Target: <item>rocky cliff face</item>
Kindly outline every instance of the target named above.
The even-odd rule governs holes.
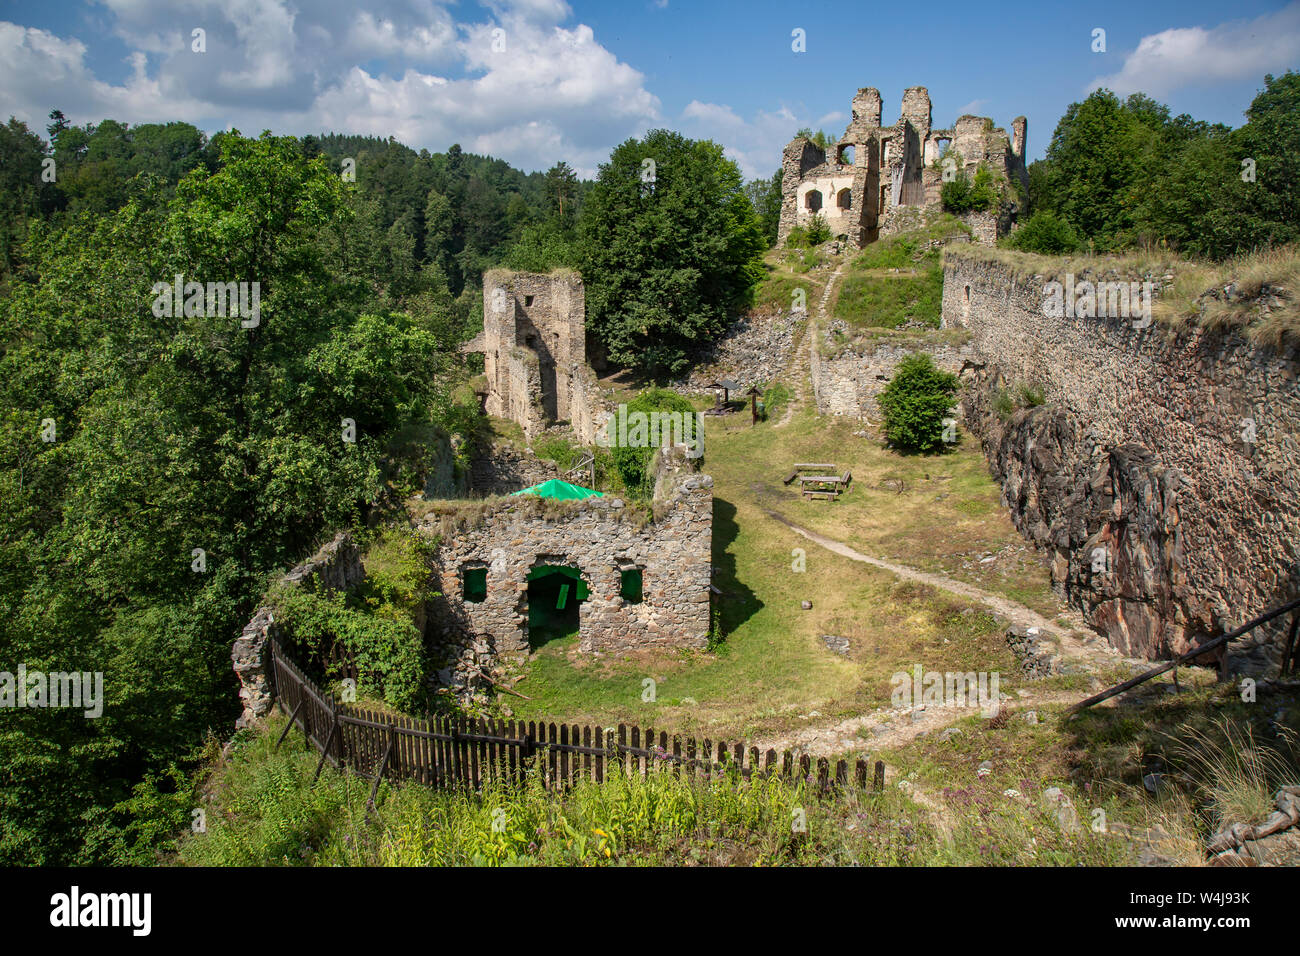
[[[1124,652],[1153,659],[1180,653],[1294,597],[1300,584],[1300,399],[1297,354],[1253,347],[1235,334],[1191,330],[1178,333],[1117,318],[1050,318],[1043,315],[1041,276],[1018,280],[1000,263],[952,257],[945,267],[944,323],[969,328],[976,366],[962,405],[968,427],[979,435],[1016,527],[1052,556],[1053,583],[1060,594]],[[1268,674],[1277,671],[1288,621],[1283,620],[1234,642],[1225,654],[1229,672]],[[994,405],[1026,384],[1040,390],[1044,404],[1000,414]]]
[[[1150,449],[1134,444],[1106,447],[1077,418],[1059,409],[1043,407],[1018,411],[1005,423],[992,416],[984,416],[983,439],[993,475],[1001,484],[1013,521],[1025,536],[1051,555],[1053,586],[1120,650],[1131,656],[1159,658],[1186,651],[1216,633],[1218,618],[1211,603],[1189,586],[1179,512],[1183,483],[1177,470],[1165,467]],[[968,421],[978,416],[990,393],[987,387],[968,398]]]

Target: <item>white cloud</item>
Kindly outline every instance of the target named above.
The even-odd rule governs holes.
[[[1141,91],[1159,99],[1184,86],[1259,77],[1270,72],[1282,72],[1300,63],[1300,2],[1293,2],[1283,9],[1248,21],[1230,21],[1209,29],[1202,27],[1174,28],[1143,37],[1117,73],[1098,77],[1086,89],[1087,93],[1105,86],[1122,96]]]
[[[838,111],[826,114],[814,121],[806,114],[783,105],[771,110],[758,110],[750,120],[743,118],[727,105],[696,101],[688,104],[682,112],[678,126],[685,135],[701,139],[711,139],[723,145],[729,158],[736,162],[747,180],[770,177],[780,165],[783,148],[801,127],[825,129],[832,138],[838,138],[847,120],[846,114]]]
[[[659,100],[645,88],[643,75],[601,45],[588,25],[562,26],[573,13],[564,0],[488,0],[492,22],[456,23],[447,11],[448,0],[373,0],[364,10],[278,0],[101,0],[112,18],[112,31],[132,49],[130,77],[114,85],[98,80],[87,65],[87,45],[80,40],[0,21],[0,111],[17,115],[39,130],[50,108],[59,107],[76,123],[110,117],[132,123],[178,119],[212,130],[235,126],[247,133],[339,131],[392,136],[413,147],[440,150],[457,141],[471,151],[488,152],[525,169],[543,169],[564,158],[584,175],[593,175],[614,144],[645,131],[659,120]],[[190,31],[200,25],[207,33],[207,54],[190,51]],[[493,45],[503,29],[506,50]]]

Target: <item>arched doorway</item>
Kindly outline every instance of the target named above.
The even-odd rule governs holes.
[[[578,568],[566,565],[538,564],[527,575],[527,601],[529,646],[534,650],[550,641],[575,636],[579,630],[581,604],[588,597],[589,589]]]

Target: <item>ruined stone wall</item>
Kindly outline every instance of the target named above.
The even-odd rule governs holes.
[[[978,432],[1017,527],[1052,556],[1053,585],[1126,653],[1155,658],[1184,650],[1296,595],[1300,533],[1300,393],[1296,352],[1253,347],[1238,335],[1195,331],[1169,335],[1157,322],[1144,329],[1127,319],[1049,318],[1042,314],[1042,278],[1017,281],[1003,264],[950,253],[945,262],[943,323],[968,327],[981,370],[962,403],[967,423]],[[1258,673],[1277,666],[1283,623],[1233,646],[1227,654],[1230,670]],[[1047,401],[1042,407],[1018,410],[1004,422],[993,408],[998,389],[1022,384],[1040,386]]]
[[[723,336],[695,355],[690,373],[683,379],[670,383],[673,388],[689,392],[714,394],[711,384],[722,379],[730,379],[747,388],[752,385],[773,383],[790,360],[798,327],[807,313],[784,309],[771,314],[751,313],[740,316],[730,324]]]
[[[419,529],[440,539],[432,573],[439,596],[430,603],[426,636],[443,664],[442,683],[462,686],[475,667],[486,669],[498,660],[528,653],[527,573],[539,564],[578,567],[591,593],[580,606],[579,633],[581,652],[613,652],[654,646],[702,648],[707,644],[710,621],[712,478],[684,469],[667,469],[655,500],[655,521],[647,522],[619,499],[606,496],[561,503],[527,496],[486,503],[487,510],[460,527],[447,528],[439,515],[426,518]],[[465,568],[487,568],[487,596],[483,602],[463,601]],[[644,600],[631,604],[620,597],[622,569],[641,568]]]
[[[233,646],[231,655],[233,668],[240,683],[239,696],[243,705],[243,712],[236,725],[238,729],[259,723],[269,712],[274,701],[265,658],[266,641],[277,634],[280,625],[274,621],[271,608],[264,605],[258,609]],[[288,572],[282,579],[284,583],[312,590],[330,590],[347,591],[359,584],[365,576],[359,552],[349,534],[342,532],[309,559]]]
[[[575,394],[587,369],[585,350],[585,300],[581,277],[571,270],[557,270],[547,274],[520,272],[497,269],[484,274],[484,331],[467,349],[484,353],[488,393],[484,407],[489,414],[518,422],[530,439],[557,421],[569,421],[574,414],[585,415],[590,411],[576,407]]]
[[[836,343],[836,332],[846,332],[848,327],[840,320],[834,320],[818,331],[819,346],[811,352],[811,377],[818,414],[853,417],[879,423],[882,415],[876,400],[893,376],[898,364],[909,355],[919,352],[930,354],[938,368],[960,375],[974,355],[968,345],[927,342],[921,339],[907,344],[865,344],[840,347]]]
[[[804,176],[810,169],[825,163],[826,159],[825,151],[818,148],[806,139],[800,138],[792,141],[784,147],[782,170],[782,209],[778,227],[778,246],[783,245],[790,231],[797,224],[799,203],[798,187]]]
[[[479,496],[505,495],[559,476],[554,462],[536,457],[506,442],[483,447],[471,460],[469,484],[472,492]],[[454,496],[440,496],[426,493],[425,497],[430,499]]]

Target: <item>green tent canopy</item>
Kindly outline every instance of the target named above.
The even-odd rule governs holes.
[[[511,494],[518,495],[530,494],[548,498],[570,500],[604,496],[604,493],[557,479],[552,479]]]
[[[566,566],[546,565],[537,565],[527,575],[527,580],[532,581],[555,574],[566,576],[575,580],[576,584],[574,596],[577,600],[585,600],[589,592],[587,585],[582,579],[580,571],[576,568]],[[563,609],[563,605],[559,604],[559,609]]]

